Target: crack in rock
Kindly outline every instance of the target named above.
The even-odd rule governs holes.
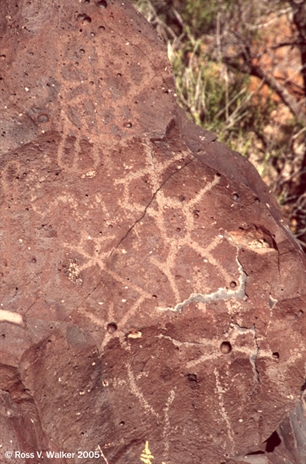
[[[256,363],[259,351],[257,340],[256,327],[254,323],[250,328],[245,327],[241,327],[240,325],[235,323],[231,323],[230,326],[238,332],[241,333],[247,333],[251,332],[253,336],[254,340],[254,344],[255,352],[251,354],[250,354],[249,358],[254,375],[254,383],[255,383],[254,387],[251,392],[251,396],[252,394],[256,388],[260,380],[259,379],[259,372],[257,368]]]
[[[240,273],[239,282],[239,286],[237,290],[228,289],[228,288],[221,287],[216,291],[211,293],[205,294],[195,293],[197,294],[192,293],[187,299],[182,302],[177,303],[174,307],[158,308],[160,310],[165,311],[167,310],[180,313],[185,306],[193,302],[210,303],[216,301],[227,300],[232,298],[236,298],[246,300],[247,296],[245,292],[246,281],[247,275],[244,270],[236,255],[236,259]]]
[[[143,212],[140,217],[137,218],[134,222],[129,228],[125,234],[119,241],[117,245],[113,248],[110,254],[110,256],[112,255],[114,251],[118,249],[122,243],[136,226],[141,221],[143,220],[147,213],[147,211],[150,207],[157,195],[159,191],[161,191],[168,181],[179,172],[193,162],[194,162],[195,158],[193,156],[193,158],[187,161],[184,165],[180,167],[175,169],[175,171],[170,174],[153,193],[151,198],[147,205],[145,207]]]

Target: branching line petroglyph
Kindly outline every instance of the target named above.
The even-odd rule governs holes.
[[[196,160],[189,152],[178,154],[162,163],[154,163],[154,145],[150,142],[145,142],[146,165],[125,174],[123,178],[117,179],[114,184],[122,187],[123,193],[116,203],[125,214],[127,222],[133,214],[139,216],[114,245],[115,234],[99,237],[90,237],[85,227],[80,230],[78,243],[64,242],[64,247],[67,251],[77,253],[82,261],[78,265],[79,272],[84,272],[91,267],[97,267],[124,288],[128,288],[137,294],[131,300],[127,299],[126,309],[116,322],[120,328],[115,335],[105,333],[99,348],[101,355],[112,336],[118,337],[123,348],[123,333],[121,328],[126,326],[131,318],[140,310],[145,301],[152,298],[152,292],[130,281],[115,268],[110,268],[110,258],[116,250],[120,250],[129,234],[134,230],[137,238],[144,219],[152,220],[166,248],[165,258],[161,259],[158,254],[148,256],[148,262],[159,270],[166,278],[176,303],[172,307],[167,305],[156,308],[158,310],[168,310],[180,313],[185,306],[193,302],[207,304],[212,302],[246,298],[245,289],[246,275],[237,256],[236,258],[238,278],[237,286],[234,290],[225,286],[233,279],[227,270],[222,267],[214,256],[214,250],[226,241],[225,237],[216,233],[205,246],[194,233],[198,226],[195,222],[194,209],[200,209],[205,197],[220,181],[220,176],[216,175],[210,179],[203,179],[203,186],[191,200],[183,202],[167,193],[166,187],[169,181]],[[187,298],[181,299],[181,292],[176,283],[174,270],[183,247],[188,247],[206,263],[214,267],[226,284],[214,291],[199,291],[198,287]],[[170,396],[166,399],[163,414],[155,410],[150,404],[143,393],[142,384],[146,379],[136,378],[132,367],[129,363],[126,367],[130,391],[135,395],[145,412],[164,421],[163,437],[167,461],[170,450],[169,437],[171,430],[169,409],[175,397],[175,393],[172,389]],[[93,287],[77,308],[100,327],[106,326],[108,320],[113,319],[115,312],[112,307],[112,315],[104,306],[98,313],[98,317],[86,309],[84,304],[95,292],[103,282],[102,278]],[[133,201],[133,185],[138,182],[145,187],[149,186],[150,199],[145,206]],[[74,144],[77,153],[70,166],[64,166],[64,155],[65,143],[64,139],[59,148],[59,164],[69,171],[79,172],[77,157],[80,150],[80,140],[76,140]],[[204,363],[209,359],[220,358],[219,341],[208,344],[213,347],[213,351],[202,355],[186,364],[188,369],[200,363]],[[233,443],[233,437],[225,407],[221,383],[216,371],[216,386],[219,396],[221,412],[229,430],[229,436]],[[167,217],[173,213],[181,222],[185,234],[173,236],[173,231],[168,227]],[[101,197],[96,200],[103,211],[104,218],[111,220],[111,211]],[[77,210],[73,199],[62,198],[69,208]],[[128,248],[122,251],[122,257],[131,252]],[[204,340],[200,340],[199,345],[208,348]],[[183,345],[188,349],[192,348],[192,342]],[[173,171],[164,178],[167,169]],[[144,184],[144,176],[150,179]],[[180,342],[172,340],[175,345]],[[58,198],[57,203],[62,200]]]
[[[193,159],[191,159],[181,167],[174,172],[173,172],[164,180],[160,186],[153,194],[149,202],[145,208],[142,214],[133,224],[127,231],[125,234],[111,252],[111,254],[117,249],[135,227],[146,215],[149,208],[154,200],[157,196],[158,194],[169,180],[171,178],[178,172],[193,162]]]
[[[198,243],[191,239],[191,235],[194,225],[193,215],[192,211],[194,206],[194,200],[189,201],[186,205],[181,206],[177,201],[168,199],[163,196],[162,192],[157,192],[160,194],[156,194],[157,210],[151,209],[148,213],[149,216],[154,218],[165,243],[169,243],[168,231],[165,226],[163,218],[163,209],[170,206],[175,207],[179,207],[186,219],[187,227],[187,231],[183,237],[175,240],[171,240],[169,246],[170,248],[166,260],[161,262],[157,258],[153,257],[150,258],[151,262],[163,272],[167,277],[174,295],[177,302],[180,299],[179,292],[176,285],[173,274],[173,270],[175,266],[175,261],[180,249],[184,245],[191,245],[197,252],[202,251],[202,256],[208,255],[211,260],[216,264],[216,260],[208,253],[206,253],[207,248],[203,249]],[[197,201],[201,201],[204,194],[211,190],[220,180],[219,176],[215,176],[213,180],[207,183],[203,189],[197,194]],[[223,275],[225,271],[221,269]],[[191,202],[192,207],[189,206]],[[216,243],[212,245],[215,247]],[[226,273],[227,279],[229,277]]]
[[[96,265],[103,270],[119,283],[126,286],[126,280],[115,272],[107,267],[108,257],[121,245],[128,235],[142,220],[147,215],[153,218],[157,225],[163,239],[170,247],[165,261],[161,261],[152,255],[149,260],[166,275],[176,301],[180,301],[180,293],[176,285],[173,273],[177,256],[181,247],[186,245],[193,249],[214,265],[225,279],[229,281],[230,277],[218,264],[210,252],[220,243],[222,237],[216,236],[205,248],[191,237],[194,226],[193,209],[197,203],[202,201],[205,194],[209,192],[220,180],[220,176],[216,176],[200,190],[196,197],[183,205],[177,200],[164,196],[163,189],[169,180],[188,165],[194,161],[193,157],[186,162],[182,166],[174,167],[174,171],[160,184],[163,173],[174,163],[182,160],[182,154],[178,155],[170,160],[160,164],[158,169],[152,169],[152,143],[145,142],[146,150],[147,167],[126,175],[130,180],[141,179],[144,174],[149,175],[153,186],[160,185],[152,194],[151,198],[140,216],[127,231],[116,246],[112,247],[110,255],[107,251],[108,246],[104,246],[105,241],[113,240],[113,235],[96,239],[87,236],[85,229],[81,234],[81,239],[78,245],[65,243],[66,248],[79,253],[86,261],[79,266],[80,271]],[[241,271],[240,282],[240,287],[235,291],[220,287],[217,291],[205,294],[199,293],[192,293],[188,299],[178,303],[172,308],[158,308],[161,309],[170,309],[179,313],[185,305],[192,302],[208,303],[212,301],[225,300],[233,297],[244,298],[244,273]],[[169,207],[179,208],[186,222],[187,230],[183,238],[177,238],[173,240],[169,237],[164,222],[164,211]],[[120,323],[124,325],[146,299],[153,297],[150,293],[129,282],[129,287],[139,293],[139,298],[128,309]],[[129,210],[131,204],[128,183],[125,175],[124,183],[122,178],[115,182],[124,184],[124,192],[122,206],[125,210]],[[93,240],[96,250],[92,255],[85,251],[85,246],[89,239]],[[79,307],[97,290],[102,281],[99,281],[81,303]],[[150,208],[155,199],[156,207]],[[134,209],[138,209],[142,205],[134,205]],[[237,260],[239,271],[241,267]],[[103,341],[102,346],[106,346]]]
[[[146,412],[149,412],[155,416],[155,417],[160,418],[160,415],[154,410],[152,406],[149,405],[148,401],[147,401],[137,385],[135,378],[130,365],[127,365],[128,379],[129,379],[130,387],[131,392],[135,395]]]
[[[232,453],[234,450],[234,440],[233,433],[230,421],[226,412],[226,409],[224,403],[224,399],[223,394],[224,396],[224,391],[221,385],[219,377],[219,373],[217,369],[214,369],[214,371],[216,382],[216,387],[217,393],[219,400],[219,404],[221,412],[221,416],[222,416],[226,424],[228,432],[228,435],[231,441],[232,445]]]
[[[171,425],[170,421],[169,412],[170,407],[174,400],[175,396],[175,390],[171,390],[164,409],[164,416],[165,414],[164,423],[164,428],[163,433],[165,452],[166,460],[168,463],[169,459],[169,454],[170,448],[169,439],[169,435],[171,431]]]

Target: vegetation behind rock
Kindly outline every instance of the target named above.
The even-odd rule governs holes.
[[[277,198],[295,236],[306,251],[306,36],[306,6],[305,2],[276,0],[259,2],[255,0],[187,0],[182,2],[174,0],[137,0],[134,4],[155,28],[166,44],[176,81],[178,104],[183,107],[195,123],[217,133],[219,139],[249,159],[256,167]]]

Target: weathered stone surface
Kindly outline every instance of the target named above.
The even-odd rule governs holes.
[[[303,393],[301,399],[294,410],[286,417],[274,433],[274,441],[275,447],[272,454],[270,454],[269,462],[272,464],[278,464],[283,461],[287,464],[304,464],[306,461],[306,424],[305,401],[305,393]]]
[[[1,243],[1,334],[0,357],[2,462],[19,463],[41,462],[35,451],[44,452],[44,462],[71,462],[66,455],[47,457],[46,451],[74,453],[73,462],[135,463],[150,450],[156,463],[192,463],[269,462],[269,455],[251,454],[265,450],[265,442],[296,404],[304,381],[306,353],[305,341],[305,258],[282,223],[276,204],[256,172],[246,160],[216,141],[216,137],[190,124],[175,103],[173,79],[164,48],[149,25],[125,2],[113,1],[19,2],[8,1],[0,3],[1,57]],[[23,457],[5,458],[4,451],[29,453]],[[98,452],[98,459],[84,453],[78,460],[77,451]]]

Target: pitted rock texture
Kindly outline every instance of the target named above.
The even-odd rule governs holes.
[[[250,454],[265,451],[265,442],[297,403],[306,375],[305,258],[281,220],[276,204],[251,164],[215,140],[216,136],[193,126],[176,106],[174,83],[164,47],[146,21],[127,3],[119,1],[67,0],[64,5],[51,1],[7,1],[0,4],[1,38],[1,231],[0,381],[1,385],[1,463],[66,462],[124,463],[149,462],[172,464],[178,462],[191,463],[269,462],[267,456]],[[4,451],[18,450],[26,454],[6,459]],[[76,453],[72,460],[62,455],[51,457],[50,452]],[[98,452],[98,458],[83,454],[77,451]],[[43,451],[43,462],[36,452]]]

